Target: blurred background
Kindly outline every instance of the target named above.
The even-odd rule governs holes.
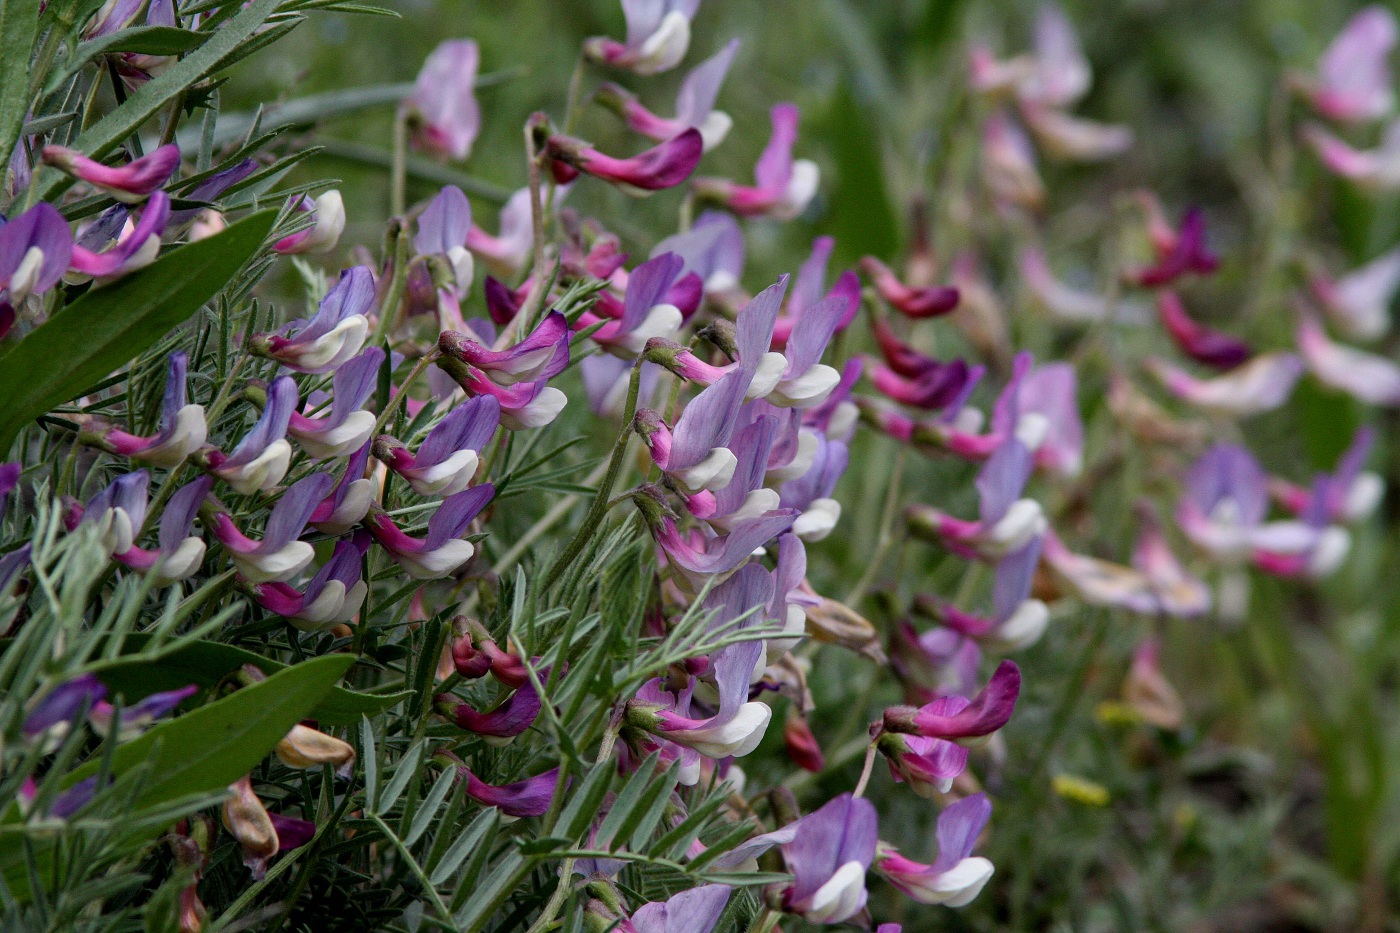
[[[1062,278],[1092,287],[1117,243],[1126,193],[1151,188],[1174,215],[1189,204],[1204,208],[1222,273],[1188,292],[1193,312],[1267,349],[1291,345],[1293,321],[1285,303],[1300,274],[1282,255],[1312,254],[1331,268],[1350,268],[1396,245],[1400,218],[1394,198],[1365,198],[1332,180],[1296,142],[1297,106],[1281,83],[1291,69],[1307,69],[1358,5],[1312,0],[1065,1],[1094,69],[1094,85],[1078,114],[1132,127],[1138,140],[1126,156],[1102,165],[1041,164],[1049,199],[1040,217],[992,224],[964,194],[980,120],[965,92],[967,43],[981,40],[1003,56],[1026,49],[1037,3],[942,0],[706,0],[697,16],[688,67],[737,35],[744,42],[718,101],[735,127],[700,172],[746,180],[768,135],[768,107],[791,100],[803,111],[797,154],[822,166],[821,193],[796,223],[749,222],[746,285],[753,292],[802,263],[816,235],[834,235],[840,265],[869,253],[896,264],[908,254],[913,206],[928,205],[935,256],[975,243],[1004,304],[1015,343],[1046,359],[1074,355],[1081,335],[1050,328],[1026,311],[1013,266],[1021,243],[1040,242]],[[1322,584],[1284,584],[1254,576],[1245,621],[1149,621],[1076,607],[1061,610],[1044,641],[1021,655],[1028,693],[984,773],[997,807],[986,852],[999,869],[986,894],[965,910],[919,909],[877,887],[883,918],[905,917],[906,930],[1142,930],[1253,931],[1396,929],[1399,718],[1394,689],[1400,657],[1396,502],[1389,497],[1380,520],[1354,530],[1353,553],[1343,571]],[[378,246],[390,205],[387,172],[395,85],[412,82],[425,55],[444,38],[472,37],[481,45],[483,130],[465,164],[412,163],[410,204],[453,182],[468,190],[477,218],[493,230],[495,206],[525,181],[521,124],[533,110],[560,116],[581,39],[624,31],[617,0],[397,1],[399,18],[324,15],[241,67],[222,91],[226,110],[318,96],[319,124],[293,144],[326,147],[299,169],[301,179],[340,178],[350,221],[343,243]],[[1135,530],[1123,522],[1139,494],[1157,494],[1164,512],[1186,451],[1136,451],[1105,410],[1102,378],[1080,384],[1091,453],[1119,450],[1090,487],[1049,501],[1058,530],[1082,551],[1123,561]],[[1306,379],[1289,407],[1249,421],[1244,439],[1271,471],[1301,482],[1333,462],[1365,419],[1382,430],[1375,468],[1394,484],[1393,414],[1378,416]],[[809,550],[813,586],[841,599],[873,550],[895,444],[871,437],[869,460],[851,465],[840,494],[851,506],[836,535]],[[818,709],[812,725],[829,751],[862,732],[870,709],[899,700],[895,684],[871,688],[868,662],[826,651],[811,678]],[[1187,702],[1186,725],[1167,733],[1112,715],[1134,645],[1151,633],[1164,639],[1163,669]],[[569,205],[615,230],[635,257],[676,228],[680,190],[636,202],[603,185],[578,185]],[[958,570],[935,549],[911,545],[862,611],[883,623],[916,591],[952,597]],[[906,482],[909,497],[967,515],[975,507],[969,466],[912,457]],[[890,841],[928,855],[935,808],[878,777],[873,788]],[[605,151],[628,154],[644,148],[609,111],[586,108],[576,132]],[[685,67],[653,79],[616,78],[667,114]],[[1151,328],[1121,336],[1126,355],[1166,351],[1165,337]],[[848,788],[859,761],[824,773],[826,795]],[[956,336],[938,336],[940,355],[964,351]]]

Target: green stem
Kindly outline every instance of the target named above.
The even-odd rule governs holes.
[[[554,586],[568,567],[577,557],[602,522],[613,487],[621,470],[626,449],[631,438],[639,391],[641,366],[639,358],[630,375],[627,397],[623,415],[623,425],[615,443],[603,482],[596,492],[593,502],[583,524],[558,560],[552,566],[545,585],[546,591]]]
[[[407,149],[407,123],[408,117],[406,108],[400,108],[396,113],[392,130],[392,156],[390,180],[390,214],[396,217],[402,216],[405,210]]]
[[[408,390],[411,385],[429,365],[439,358],[440,354],[436,349],[419,358],[414,367],[400,384],[399,389],[393,396],[377,418],[371,433],[371,438],[378,435],[407,397]]]
[[[444,921],[451,922],[451,913],[438,892],[410,852],[397,835],[378,814],[370,813],[369,817],[376,825],[383,837],[393,844],[419,882],[423,890],[428,896],[434,908]]]
[[[894,524],[901,492],[902,479],[909,448],[901,445],[898,452],[888,485],[886,499],[882,513],[877,547],[860,579],[847,596],[843,603],[853,608],[866,595],[882,568],[884,560],[895,541]]]
[[[370,342],[374,345],[387,346],[389,333],[407,286],[407,266],[409,255],[409,243],[406,225],[399,221],[395,229],[390,247],[392,251],[392,266],[390,284],[379,312],[374,333]]]

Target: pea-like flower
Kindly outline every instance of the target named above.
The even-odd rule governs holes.
[[[1395,100],[1388,60],[1397,40],[1397,28],[1394,15],[1383,6],[1373,5],[1364,8],[1353,16],[1328,46],[1319,61],[1316,75],[1294,75],[1291,84],[1321,116],[1344,123],[1362,123],[1383,118],[1394,109]]]
[[[206,548],[205,541],[192,533],[193,523],[213,483],[212,476],[195,478],[171,496],[161,514],[158,535],[158,548],[152,552],[134,545],[126,551],[112,555],[118,562],[151,576],[159,587],[186,579],[199,570]]]
[[[208,508],[213,533],[228,550],[235,566],[242,576],[253,584],[289,580],[308,566],[314,558],[314,549],[310,543],[298,540],[310,517],[333,483],[332,477],[323,473],[314,473],[291,485],[274,504],[260,540],[249,539],[235,524],[231,516],[215,503]]]
[[[981,502],[979,519],[972,521],[955,518],[929,506],[913,505],[907,515],[911,532],[919,536],[938,540],[955,553],[966,558],[995,562],[1019,550],[1044,533],[1046,522],[1040,504],[1032,499],[1019,497],[1034,465],[1031,453],[1019,439],[1011,436],[988,459],[979,472],[976,483]]]
[[[491,785],[482,781],[467,768],[458,766],[458,772],[464,781],[467,796],[488,807],[495,807],[508,816],[519,818],[544,815],[548,811],[558,790],[559,768],[554,768],[533,777],[506,785]]]
[[[1394,249],[1350,272],[1333,278],[1321,270],[1314,270],[1309,277],[1309,289],[1329,321],[1350,338],[1365,341],[1376,340],[1388,333],[1391,325],[1389,309],[1393,298],[1400,285],[1400,249]]]
[[[479,64],[479,50],[476,42],[468,39],[442,41],[426,59],[417,77],[412,95],[404,103],[416,147],[434,155],[459,161],[466,159],[480,130],[481,114],[474,90]]]
[[[919,288],[909,286],[900,281],[893,271],[876,257],[867,256],[861,259],[861,268],[871,279],[880,297],[905,316],[916,319],[938,316],[954,310],[958,306],[959,292],[954,286],[934,286]]]
[[[581,140],[557,134],[548,137],[545,148],[546,155],[550,158],[554,178],[560,183],[570,182],[582,172],[614,184],[625,193],[634,196],[645,196],[655,191],[676,186],[688,179],[694,171],[704,151],[704,141],[698,129],[690,128],[638,155],[627,158],[608,156]]]
[[[755,167],[753,185],[743,185],[724,178],[701,178],[694,185],[697,196],[717,201],[741,216],[766,216],[781,220],[792,220],[802,213],[815,195],[820,181],[820,172],[816,163],[806,159],[793,160],[793,152],[800,114],[795,104],[781,103],[771,109],[772,134]]]
[[[1308,370],[1322,383],[1345,392],[1367,404],[1391,407],[1400,406],[1400,367],[1384,357],[1334,342],[1328,336],[1322,323],[1311,313],[1303,313],[1297,329],[1297,344]]]
[[[642,105],[635,95],[615,84],[605,84],[597,92],[598,101],[621,116],[632,130],[657,141],[667,140],[690,128],[700,130],[704,150],[708,151],[722,142],[732,126],[732,119],[725,112],[713,109],[718,93],[740,43],[739,39],[732,39],[714,55],[690,71],[682,82],[677,95],[674,118],[666,118],[656,115]]]
[[[448,497],[465,490],[475,475],[480,451],[493,437],[500,422],[500,405],[493,396],[478,396],[462,403],[432,429],[414,454],[394,438],[383,434],[375,440],[372,450],[375,456],[404,478],[419,495]]]
[[[14,219],[0,225],[0,291],[8,304],[19,307],[30,295],[42,294],[55,286],[68,268],[72,257],[73,241],[71,231],[60,213],[52,205],[41,202]],[[8,322],[2,328],[8,330]]]
[[[1304,363],[1295,353],[1273,352],[1260,354],[1223,375],[1207,379],[1201,379],[1160,359],[1148,358],[1146,366],[1171,394],[1208,412],[1228,417],[1246,417],[1276,409],[1287,401],[1304,370]]]
[[[73,280],[84,281],[90,278],[101,284],[111,281],[150,265],[158,257],[163,234],[170,218],[170,197],[162,191],[153,192],[142,208],[138,219],[133,224],[126,207],[118,205],[107,212],[78,237],[73,245],[70,266]]]
[[[331,557],[300,591],[284,582],[271,581],[252,584],[249,588],[254,599],[267,610],[283,617],[295,628],[306,631],[323,631],[352,620],[362,606],[368,587],[361,575],[361,563],[368,543],[337,541]]]
[[[449,575],[470,560],[475,552],[473,543],[461,539],[461,535],[494,495],[495,487],[487,482],[444,499],[429,520],[426,536],[420,539],[411,537],[401,530],[387,515],[380,513],[370,514],[365,523],[375,538],[409,576],[415,579],[435,579]]]
[[[1173,341],[1182,352],[1196,361],[1216,369],[1228,371],[1246,362],[1251,354],[1249,346],[1238,339],[1200,324],[1190,317],[1178,295],[1173,291],[1164,288],[1157,292],[1156,301],[1159,318]]]
[[[87,717],[95,732],[104,737],[109,736],[115,724],[119,743],[129,741],[138,736],[158,720],[173,712],[180,704],[198,691],[198,686],[191,685],[174,690],[152,693],[135,703],[124,707],[114,723],[115,706],[103,700],[96,701],[88,711]]]
[[[591,61],[649,76],[672,69],[684,58],[689,46],[692,21],[702,0],[623,0],[622,6],[626,24],[626,41],[621,43],[607,37],[595,37],[587,40],[583,47],[584,53]]]
[[[186,401],[188,356],[184,351],[176,351],[169,356],[167,380],[163,397],[160,430],[155,434],[147,436],[134,435],[96,419],[84,424],[79,439],[109,452],[161,467],[172,468],[183,462],[188,455],[201,447],[208,438],[203,406]]]
[[[368,314],[374,300],[375,288],[374,275],[368,267],[357,266],[342,272],[336,284],[321,301],[316,314],[309,320],[292,321],[274,333],[254,335],[248,344],[254,353],[270,358],[295,371],[315,374],[328,372],[341,366],[359,353],[369,333]]]
[[[276,252],[290,255],[328,252],[335,248],[344,229],[346,218],[343,200],[339,190],[331,189],[313,199],[308,195],[294,196],[291,207],[294,212],[312,214],[313,221],[310,226],[280,239],[272,246]]]
[[[290,464],[291,446],[285,438],[292,413],[297,404],[299,393],[295,382],[291,377],[281,376],[266,389],[266,404],[256,423],[229,455],[208,446],[196,454],[196,460],[210,473],[226,481],[240,494],[248,495],[258,491],[269,491],[277,486],[285,475]]]
[[[886,710],[883,719],[884,728],[890,732],[907,733],[955,741],[965,744],[979,744],[1009,721],[1020,693],[1021,675],[1016,663],[1005,659],[998,666],[982,690],[972,699],[957,694],[940,697],[921,707],[892,707]]]
[[[784,860],[793,877],[792,883],[782,888],[776,895],[780,908],[813,923],[836,923],[851,919],[864,908],[868,895],[865,885],[866,873],[875,859],[878,841],[878,820],[874,806],[867,800],[843,793],[812,813],[768,836],[777,837]]]
[[[985,795],[978,793],[951,804],[939,814],[936,831],[937,857],[933,863],[925,865],[908,859],[891,847],[882,844],[875,860],[875,869],[899,890],[921,903],[962,907],[974,900],[994,873],[994,865],[985,858],[971,854],[991,814],[991,805]]]
[[[169,143],[120,167],[109,166],[88,158],[72,149],[55,145],[45,146],[42,155],[43,161],[95,187],[119,201],[130,204],[140,203],[170,180],[180,163],[180,152],[178,146]]]
[[[375,414],[361,408],[374,391],[379,371],[384,359],[384,351],[378,347],[370,347],[336,370],[332,379],[332,394],[329,414],[324,417],[308,417],[295,410],[290,413],[287,431],[314,460],[343,457],[362,447],[369,439],[375,423]]]
[[[308,521],[322,533],[334,535],[344,534],[360,522],[367,514],[375,498],[376,488],[373,480],[365,476],[370,457],[371,445],[367,441],[361,448],[349,457],[344,471],[326,498],[319,503]]]

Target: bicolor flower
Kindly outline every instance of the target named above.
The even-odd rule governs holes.
[[[1020,115],[1044,152],[1053,157],[1082,162],[1097,162],[1113,158],[1127,151],[1134,143],[1134,133],[1130,128],[1076,117],[1056,108],[1024,100],[1020,104]]]
[[[684,58],[689,46],[692,21],[702,0],[623,0],[622,7],[626,24],[626,41],[621,43],[607,37],[593,37],[583,44],[584,54],[594,62],[632,71],[641,75],[654,75],[674,68]]]
[[[801,327],[795,329],[786,342],[783,352],[785,365],[775,386],[762,397],[772,405],[788,408],[806,409],[821,404],[839,383],[842,375],[835,368],[819,362],[832,337],[847,315],[851,305],[851,296],[835,293],[803,311],[801,318]]]
[[[1308,283],[1312,295],[1330,321],[1348,337],[1365,341],[1375,340],[1385,335],[1390,329],[1390,304],[1400,286],[1400,248],[1381,255],[1351,272],[1333,278],[1319,270],[1310,274]]]
[[[843,793],[812,813],[779,831],[785,839],[780,843],[781,853],[794,880],[777,895],[782,910],[814,923],[837,923],[852,918],[864,908],[868,895],[865,885],[866,874],[876,856],[878,827],[875,807],[867,800]]]
[[[332,765],[339,777],[348,777],[357,755],[352,745],[342,740],[301,724],[296,724],[277,744],[274,751],[280,761],[289,767],[303,769],[317,768],[323,765]]]
[[[1322,117],[1346,123],[1359,123],[1383,118],[1394,109],[1395,99],[1387,60],[1397,41],[1397,28],[1394,15],[1381,5],[1371,5],[1353,15],[1325,50],[1319,62],[1316,75],[1295,76],[1291,83]]]
[[[414,455],[402,443],[385,434],[375,439],[373,454],[406,480],[418,495],[446,497],[454,495],[466,489],[476,473],[480,451],[494,436],[500,422],[500,405],[492,396],[478,396],[461,403],[432,429]]]
[[[932,411],[944,409],[966,397],[967,390],[979,380],[983,370],[979,367],[971,367],[961,358],[946,363],[921,353],[900,340],[885,321],[877,319],[872,326],[884,363],[875,362],[870,369],[870,379],[876,389],[888,398],[901,404]]]
[[[1072,363],[1058,362],[1038,366],[1031,370],[1020,384],[1017,401],[1020,416],[1037,415],[1043,418],[1046,426],[1045,436],[1034,452],[1036,466],[1052,474],[1065,478],[1074,478],[1080,474],[1083,464],[1084,428],[1078,405],[1076,374]]]
[[[679,185],[691,176],[704,150],[703,138],[698,130],[691,128],[641,154],[628,158],[618,158],[606,155],[581,140],[561,135],[549,136],[545,146],[545,154],[550,159],[555,180],[561,183],[572,181],[580,171],[617,185],[624,193],[635,196],[645,196],[651,192]]]
[[[991,814],[991,805],[984,794],[977,793],[949,805],[939,814],[936,831],[937,857],[933,863],[925,865],[904,857],[891,847],[882,845],[875,861],[875,869],[894,886],[920,903],[961,907],[971,902],[980,892],[995,871],[992,863],[985,858],[971,854]]]
[[[308,194],[293,199],[290,207],[293,212],[313,214],[313,221],[310,226],[280,239],[272,245],[275,251],[282,254],[326,253],[335,248],[345,227],[346,217],[342,196],[338,190],[332,189],[321,194],[313,200]]]
[[[455,296],[460,300],[471,286],[474,276],[474,258],[467,245],[472,227],[472,215],[470,203],[461,189],[455,186],[445,186],[429,203],[417,217],[417,231],[413,240],[414,252],[421,257],[441,256],[452,273],[452,286]],[[424,268],[421,264],[416,264],[414,275]]]
[[[73,531],[81,524],[94,525],[98,530],[98,537],[109,555],[124,554],[132,549],[145,520],[148,503],[149,473],[143,469],[119,476],[82,506],[70,501],[64,520],[69,531]]]
[[[333,481],[329,474],[313,473],[289,487],[274,504],[260,540],[251,539],[238,529],[230,515],[219,506],[209,509],[212,514],[208,522],[215,536],[228,550],[236,568],[243,577],[252,583],[283,582],[295,576],[308,566],[314,558],[314,549],[310,543],[298,540],[313,512],[329,491]]]
[[[1041,551],[1041,538],[1037,537],[1019,549],[1007,555],[997,564],[992,596],[992,614],[988,617],[965,612],[951,603],[935,599],[931,604],[931,614],[949,628],[962,634],[1005,650],[1018,650],[1037,642],[1046,629],[1049,619],[1048,607],[1040,600],[1030,598],[1032,581]]]
[[[981,170],[983,181],[995,199],[1002,204],[1035,211],[1043,205],[1046,194],[1044,184],[1039,174],[1034,149],[1024,131],[1005,110],[997,110],[990,115],[983,126],[981,154]]]
[[[442,41],[427,57],[417,77],[412,95],[403,103],[403,109],[408,113],[415,146],[435,156],[460,161],[466,159],[480,130],[481,112],[474,91],[479,65],[479,50],[476,42],[468,39]]]
[[[533,724],[542,707],[542,701],[532,682],[528,679],[506,698],[484,713],[478,711],[467,703],[454,703],[452,698],[440,699],[441,711],[461,729],[493,739],[508,739],[522,734]],[[547,671],[541,671],[539,676],[543,679],[548,676]],[[487,658],[483,651],[479,656]]]
[[[490,234],[474,223],[469,230],[466,245],[470,251],[487,262],[490,267],[507,277],[515,276],[529,261],[533,247],[533,224],[529,188],[523,188],[514,192],[500,210],[497,235]],[[564,189],[556,188],[556,203],[563,195]]]
[[[173,712],[180,704],[198,691],[198,686],[190,685],[176,690],[153,693],[131,705],[123,707],[116,723],[117,742],[127,742],[139,736],[156,721]],[[112,732],[115,707],[104,700],[98,700],[92,704],[86,717],[97,734],[106,737]]]
[[[344,472],[328,496],[319,503],[308,521],[321,532],[332,535],[344,534],[360,522],[366,515],[376,495],[375,481],[365,476],[370,457],[370,443],[365,443],[360,449],[350,456]]]
[[[240,494],[246,495],[275,488],[286,474],[290,462],[291,446],[285,438],[292,413],[297,406],[299,394],[295,381],[290,376],[281,376],[266,389],[266,404],[257,422],[229,455],[208,446],[195,455],[207,471],[229,483]]]
[[[1146,318],[1145,308],[1130,300],[1112,300],[1095,292],[1071,285],[1055,277],[1043,253],[1037,248],[1027,247],[1020,253],[1020,271],[1022,280],[1037,308],[1045,312],[1052,320],[1070,324],[1093,323],[1108,320],[1126,323],[1137,323]]]
[[[1251,354],[1250,348],[1241,340],[1201,325],[1190,317],[1179,297],[1174,291],[1164,288],[1157,291],[1156,302],[1159,318],[1173,341],[1182,352],[1196,361],[1220,370],[1230,370],[1244,363]]]
[[[414,538],[407,535],[385,514],[376,512],[366,519],[366,524],[378,542],[412,579],[434,579],[448,576],[466,563],[475,553],[474,545],[460,537],[494,495],[495,487],[489,483],[484,483],[453,495],[443,500],[429,520],[424,538]]]
[[[741,400],[763,398],[775,389],[789,368],[788,356],[769,349],[789,278],[783,274],[775,284],[765,289],[747,303],[738,313],[728,349],[734,361],[730,364],[714,365],[703,361],[687,348],[671,341],[656,338],[647,343],[645,358],[664,367],[683,378],[712,388],[727,376],[733,375],[731,382],[742,385]]]
[[[0,225],[0,291],[11,306],[20,306],[31,294],[41,294],[52,288],[61,280],[71,261],[73,245],[72,235],[68,225],[56,208],[47,203],[41,202],[14,219]]]
[[[658,243],[650,255],[654,258],[668,252],[681,256],[684,264],[680,273],[682,277],[690,273],[698,275],[707,294],[721,294],[738,289],[745,263],[745,244],[742,230],[732,215],[723,211],[705,210],[695,220],[689,230],[670,236]]]
[[[911,533],[940,541],[953,552],[968,559],[997,561],[1023,548],[1045,532],[1047,526],[1042,508],[1036,500],[1020,497],[1033,468],[1032,454],[1022,442],[1013,436],[1009,438],[992,453],[979,472],[976,482],[981,502],[979,519],[975,521],[957,519],[928,506],[912,506],[907,513]]]
[[[308,320],[293,320],[272,334],[258,334],[251,338],[249,346],[254,353],[270,358],[297,372],[318,374],[328,372],[343,365],[359,353],[369,333],[368,315],[374,302],[375,284],[373,272],[367,266],[356,266],[342,272],[336,284],[321,301],[316,314]]]
[[[650,902],[639,907],[629,919],[623,919],[616,928],[621,933],[712,933],[732,893],[732,887],[720,884],[706,884],[678,893],[663,902]]]
[[[70,819],[91,802],[98,788],[98,777],[95,775],[78,782],[55,795],[47,810],[40,818],[46,822],[59,824]],[[38,793],[38,787],[32,777],[27,777],[22,783],[15,798],[15,802],[21,815],[30,819],[34,819],[32,812]]]
[[[668,339],[675,336],[683,324],[684,314],[673,302],[671,292],[682,275],[684,260],[674,253],[663,253],[639,265],[629,274],[620,317],[610,321],[593,311],[586,312],[577,320],[575,327],[581,329],[602,320],[607,321],[592,334],[593,341],[616,355],[631,358],[641,353],[652,338]]]
[[[1158,613],[1162,608],[1150,580],[1138,569],[1096,558],[1071,552],[1053,531],[1048,531],[1043,541],[1043,552],[1046,564],[1069,593],[1087,605],[1116,607],[1147,615]]]
[[[667,426],[658,413],[647,409],[637,412],[635,425],[657,466],[685,492],[722,489],[730,482],[738,462],[736,455],[727,446],[733,433],[747,378],[744,371],[733,371],[701,392],[686,405],[673,428]]]
[[[293,409],[289,416],[287,433],[298,441],[305,452],[315,460],[343,457],[361,448],[370,438],[376,419],[373,413],[362,408],[375,389],[384,354],[381,348],[372,346],[336,370],[332,378],[332,394],[329,414],[324,417],[308,417]]]
[[[1387,124],[1376,147],[1360,151],[1316,123],[1303,127],[1303,138],[1314,150],[1326,168],[1335,174],[1351,181],[1364,190],[1374,192],[1389,192],[1400,188],[1400,119]]]
[[[123,203],[138,204],[168,182],[180,164],[180,152],[177,145],[167,144],[120,167],[109,166],[88,158],[77,151],[53,144],[44,148],[42,158],[44,162],[88,183]]]
[[[1040,6],[1033,30],[1032,70],[1017,87],[1020,100],[1056,108],[1065,108],[1079,101],[1089,90],[1092,78],[1090,68],[1072,24],[1060,6],[1053,2],[1044,2]]]
[[[95,419],[84,425],[80,433],[81,440],[109,452],[161,467],[172,468],[183,462],[188,455],[201,447],[208,437],[203,405],[186,403],[188,357],[184,351],[176,351],[169,355],[168,372],[163,399],[160,429],[156,434],[145,436],[134,435]]]
[[[113,555],[114,559],[126,566],[151,575],[160,587],[186,579],[198,571],[206,550],[205,541],[192,533],[193,523],[205,498],[213,485],[213,477],[197,477],[174,493],[166,504],[161,514],[158,535],[158,549],[151,551],[135,546]]]
[[[267,610],[283,617],[295,628],[305,631],[324,631],[351,620],[359,611],[367,592],[367,585],[361,576],[362,559],[369,541],[336,541],[331,558],[320,568],[303,589],[299,590],[284,582],[274,581],[253,583],[249,588],[254,599]]]
[[[835,245],[834,237],[822,236],[815,239],[810,253],[799,269],[793,281],[792,289],[782,313],[774,324],[772,342],[773,347],[784,347],[807,313],[818,306],[824,298],[843,297],[847,303],[845,311],[836,323],[836,330],[841,331],[850,325],[859,311],[862,298],[862,290],[859,278],[853,270],[843,271],[829,289],[825,288],[826,269]]]
[[[151,264],[158,257],[163,233],[170,219],[170,198],[164,191],[153,192],[143,207],[138,220],[133,224],[125,207],[118,206],[99,219],[81,235],[73,245],[70,266],[75,280],[96,279],[99,284],[119,278]],[[107,219],[113,231],[109,233]]]
[[[971,700],[959,695],[943,696],[921,707],[892,707],[886,710],[883,719],[885,729],[892,732],[908,733],[974,744],[1002,728],[1010,719],[1020,692],[1021,674],[1015,662],[1004,660],[998,666],[982,690]]]
[[[107,696],[107,688],[93,673],[84,673],[56,685],[31,706],[22,723],[21,731],[27,743],[44,742],[46,745],[61,740],[84,712],[90,710]]]
[[[1316,501],[1320,496],[1328,522],[1359,522],[1370,516],[1379,504],[1385,492],[1385,482],[1379,474],[1365,470],[1365,464],[1375,443],[1375,430],[1369,427],[1358,428],[1350,445],[1341,457],[1335,470],[1330,474],[1321,474],[1311,488],[1305,488],[1272,477],[1268,484],[1270,495],[1294,515],[1303,515],[1316,507]]]
[[[1208,379],[1199,379],[1179,368],[1156,358],[1146,360],[1147,367],[1171,394],[1204,410],[1227,417],[1246,417],[1276,409],[1287,401],[1304,369],[1304,362],[1295,353],[1263,353],[1223,375]]]
[[[718,93],[740,43],[739,39],[732,39],[714,55],[690,71],[681,84],[676,101],[674,117],[668,119],[652,113],[630,92],[614,84],[604,84],[597,93],[598,101],[621,116],[632,130],[657,141],[668,140],[690,127],[700,131],[706,152],[723,141],[732,126],[732,119],[725,112],[713,109]]]
[[[232,794],[222,807],[221,816],[223,824],[238,842],[243,854],[243,861],[256,881],[265,875],[267,865],[271,858],[284,848],[278,826],[252,788],[250,776],[244,776],[229,787]],[[311,837],[294,831],[288,833],[288,841],[303,844]]]
[[[955,778],[965,770],[969,754],[969,748],[952,741],[913,734],[883,732],[876,741],[877,747],[886,760],[892,777],[896,782],[905,783],[920,797],[932,799],[951,790]]]
[[[759,547],[790,528],[798,515],[792,510],[775,510],[737,522],[725,535],[706,534],[701,528],[684,534],[677,528],[674,519],[661,513],[658,508],[643,506],[643,512],[653,536],[666,558],[690,584],[698,586],[710,575],[728,573],[738,567]],[[639,503],[649,503],[651,498],[643,496],[633,500]]]
[[[1368,404],[1391,407],[1400,406],[1400,367],[1383,357],[1330,341],[1320,321],[1310,313],[1303,313],[1297,328],[1297,344],[1309,371],[1322,383],[1347,393]]]
[[[0,601],[5,600],[10,595],[15,582],[20,573],[30,565],[32,553],[32,543],[26,543],[0,557]]]
[[[488,395],[494,397],[500,407],[500,424],[508,430],[515,431],[544,426],[552,422],[567,403],[568,398],[561,390],[547,385],[546,379],[515,383],[507,386],[500,385],[484,372],[451,356],[444,355],[436,360],[436,365],[470,396]]]
[[[488,807],[495,807],[508,816],[518,818],[542,815],[547,812],[557,791],[559,772],[557,767],[530,778],[510,784],[497,786],[487,784],[479,779],[468,768],[459,766],[458,772],[465,782],[465,792],[467,796]]]
[[[1204,214],[1197,208],[1187,209],[1178,228],[1172,227],[1165,217],[1159,202],[1149,193],[1143,192],[1138,199],[1146,215],[1148,236],[1156,258],[1156,264],[1127,273],[1129,281],[1142,287],[1155,288],[1170,284],[1180,277],[1190,273],[1202,276],[1213,274],[1219,266],[1219,259],[1207,246]]]
[[[834,529],[842,514],[841,503],[834,496],[835,488],[849,463],[849,449],[845,443],[830,440],[823,436],[818,438],[818,447],[811,466],[798,478],[787,481],[779,487],[776,507],[797,510],[800,514],[793,524],[792,533],[805,542],[815,542],[825,539]]]
[[[903,284],[890,268],[873,256],[867,256],[861,259],[861,268],[871,279],[878,293],[886,302],[906,316],[917,319],[936,316],[952,311],[957,305],[960,296],[956,288],[948,286],[935,286],[924,288],[916,288]]]
[[[792,150],[797,138],[799,111],[795,104],[781,103],[771,108],[772,136],[754,168],[755,185],[747,186],[723,178],[703,178],[696,181],[694,187],[697,196],[718,201],[740,216],[765,216],[780,220],[792,220],[803,212],[816,193],[821,174],[816,163],[806,159],[793,160]]]
[[[763,486],[770,451],[777,428],[776,418],[763,417],[735,431],[727,446],[736,459],[736,464],[730,479],[719,489],[705,489],[686,497],[686,507],[692,514],[719,529],[725,529],[737,522],[779,507],[779,492]]]

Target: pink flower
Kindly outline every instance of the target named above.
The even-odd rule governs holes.
[[[692,21],[702,0],[623,0],[622,7],[626,23],[626,40],[624,44],[607,37],[595,37],[587,40],[583,47],[584,54],[595,62],[629,70],[641,75],[654,75],[674,68],[684,57],[689,47]]]
[[[1317,76],[1301,76],[1294,81],[1295,87],[1323,117],[1341,122],[1356,123],[1379,119],[1391,112],[1395,101],[1387,59],[1397,41],[1397,28],[1393,14],[1383,6],[1373,5],[1363,9],[1352,17],[1328,47],[1319,62]]]
[[[1330,341],[1322,325],[1313,315],[1304,313],[1297,328],[1297,343],[1308,368],[1322,383],[1345,392],[1366,403],[1391,407],[1400,406],[1400,367],[1384,357],[1359,350]]]
[[[61,146],[45,146],[42,160],[96,187],[120,201],[131,204],[139,203],[153,192],[165,185],[180,164],[180,149],[172,143],[161,147],[120,167],[111,167],[90,159],[75,151]]]
[[[741,216],[767,216],[781,220],[790,220],[801,214],[816,193],[820,176],[818,166],[809,160],[793,160],[792,150],[797,138],[799,111],[795,104],[781,103],[771,109],[772,134],[755,167],[755,185],[747,186],[723,178],[705,178],[695,181],[696,196],[717,200]]]
[[[467,158],[480,128],[481,112],[473,92],[479,65],[478,45],[470,39],[444,41],[428,56],[416,80],[413,93],[402,105],[411,115],[414,145],[435,155],[460,161]]]
[[[560,135],[549,136],[545,152],[551,160],[556,180],[563,182],[571,181],[580,171],[613,183],[626,193],[638,196],[681,184],[692,174],[703,153],[703,139],[699,131],[691,128],[645,152],[631,158],[617,158],[606,155],[583,141]]]

